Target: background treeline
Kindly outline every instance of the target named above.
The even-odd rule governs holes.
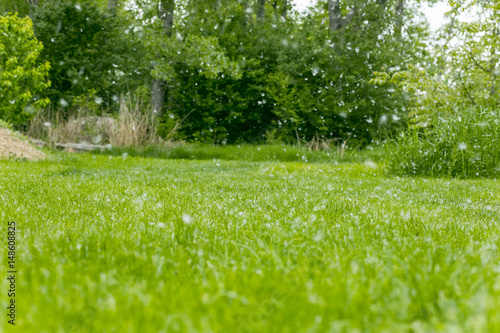
[[[387,165],[396,173],[469,177],[497,175],[500,171],[500,115],[498,109],[500,85],[500,5],[499,1],[449,0],[445,26],[431,34],[421,7],[437,2],[418,0],[321,0],[310,10],[299,14],[288,0],[184,0],[133,0],[0,0],[0,80],[0,118],[36,137],[47,137],[49,141],[83,140],[122,146],[134,146],[169,140],[220,144],[245,142],[292,144],[316,150],[333,148],[342,158],[344,150],[384,143]]]
[[[188,0],[184,1],[164,0],[157,1],[87,0],[2,0],[0,9],[2,13],[17,12],[19,17],[27,16],[32,20],[34,34],[43,46],[38,61],[51,64],[48,76],[51,86],[37,94],[38,99],[48,98],[50,104],[43,112],[60,111],[66,119],[83,108],[91,109],[97,113],[117,114],[122,96],[129,94],[144,104],[142,112],[151,112],[158,117],[158,135],[190,141],[222,143],[247,142],[300,142],[313,140],[349,140],[363,144],[381,136],[380,129],[406,117],[405,95],[394,95],[392,87],[369,84],[373,72],[393,68],[406,68],[405,64],[427,58],[426,46],[427,28],[426,22],[415,18],[421,15],[418,4],[400,0],[346,1],[321,1],[310,11],[299,15],[288,0]],[[26,125],[27,116],[13,122]]]

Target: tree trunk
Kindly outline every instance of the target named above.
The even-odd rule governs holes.
[[[108,11],[113,11],[117,8],[118,2],[118,0],[108,0],[108,4],[107,7]]]
[[[169,38],[171,37],[172,33],[174,16],[175,4],[175,0],[161,0],[159,4],[158,11],[158,17],[162,20],[163,34]],[[152,104],[154,113],[159,117],[162,114],[165,95],[164,92],[165,83],[160,79],[153,79],[152,88]]]
[[[287,0],[284,0],[283,8],[282,12],[281,17],[283,20],[286,20],[287,14]]]
[[[338,39],[336,45],[337,48],[341,48],[344,42],[345,32],[345,28],[350,22],[353,18],[356,13],[356,8],[352,8],[344,18],[342,17],[340,7],[340,0],[328,0],[329,27],[330,33],[334,33],[339,31]]]
[[[382,7],[383,11],[385,11],[388,0],[377,0],[377,3]]]
[[[155,116],[160,116],[162,111],[163,105],[164,94],[163,89],[163,81],[160,79],[153,79],[152,88],[152,101],[153,111]]]
[[[340,10],[340,5],[339,0],[328,0],[328,4],[329,24],[329,28],[332,33],[340,29],[342,25],[342,20]]]
[[[498,61],[498,59],[495,55],[497,54],[496,50],[497,50],[496,44],[492,44],[491,56],[490,65],[490,74],[492,78],[491,79],[492,83],[490,91],[490,95],[494,104],[494,107],[496,107],[496,103],[495,98],[498,92],[497,81],[498,77],[499,77],[498,73],[496,69],[496,65]],[[496,39],[498,37],[499,33],[496,28],[493,33],[492,37]]]
[[[240,22],[241,26],[246,26],[248,23],[248,12],[247,14],[248,6],[248,1],[242,1],[242,4],[243,14]]]
[[[259,20],[263,20],[265,15],[265,0],[258,0],[258,4],[257,17]]]
[[[405,0],[398,0],[398,1],[396,5],[396,19],[395,34],[397,39],[401,40],[402,38],[403,23],[405,6]]]
[[[162,20],[163,24],[163,32],[166,36],[171,37],[172,33],[173,23],[174,18],[175,2],[174,0],[161,0],[159,6],[158,17]]]

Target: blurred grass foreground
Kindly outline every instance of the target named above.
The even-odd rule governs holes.
[[[1,220],[17,222],[18,266],[17,295],[18,317],[15,330],[21,332],[324,332],[435,332],[439,331],[494,332],[500,330],[500,279],[498,274],[500,238],[498,180],[475,180],[400,178],[389,176],[375,163],[333,163],[294,161],[289,162],[232,160],[196,160],[133,157],[129,155],[58,154],[37,162],[0,160]],[[5,331],[8,325],[4,319],[0,324],[0,331]],[[3,278],[0,287],[7,291],[8,281]],[[6,248],[2,245],[0,255],[6,259]],[[2,259],[1,270],[7,271],[6,261]]]

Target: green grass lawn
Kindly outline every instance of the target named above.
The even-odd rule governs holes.
[[[436,332],[500,332],[500,180],[456,180],[390,177],[372,165],[263,161],[173,160],[134,157],[55,154],[47,162],[0,161],[1,222],[6,236],[8,220],[17,220],[17,242],[18,280],[16,332]],[[0,284],[1,304],[6,314],[8,281],[4,278]],[[0,249],[2,271],[7,272],[6,239]],[[4,313],[0,331],[8,329]]]

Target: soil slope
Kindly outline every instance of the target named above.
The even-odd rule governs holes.
[[[2,128],[0,128],[0,158],[25,158],[28,160],[36,160],[43,159],[47,156],[45,154],[39,151],[28,143],[14,136],[10,130]]]

